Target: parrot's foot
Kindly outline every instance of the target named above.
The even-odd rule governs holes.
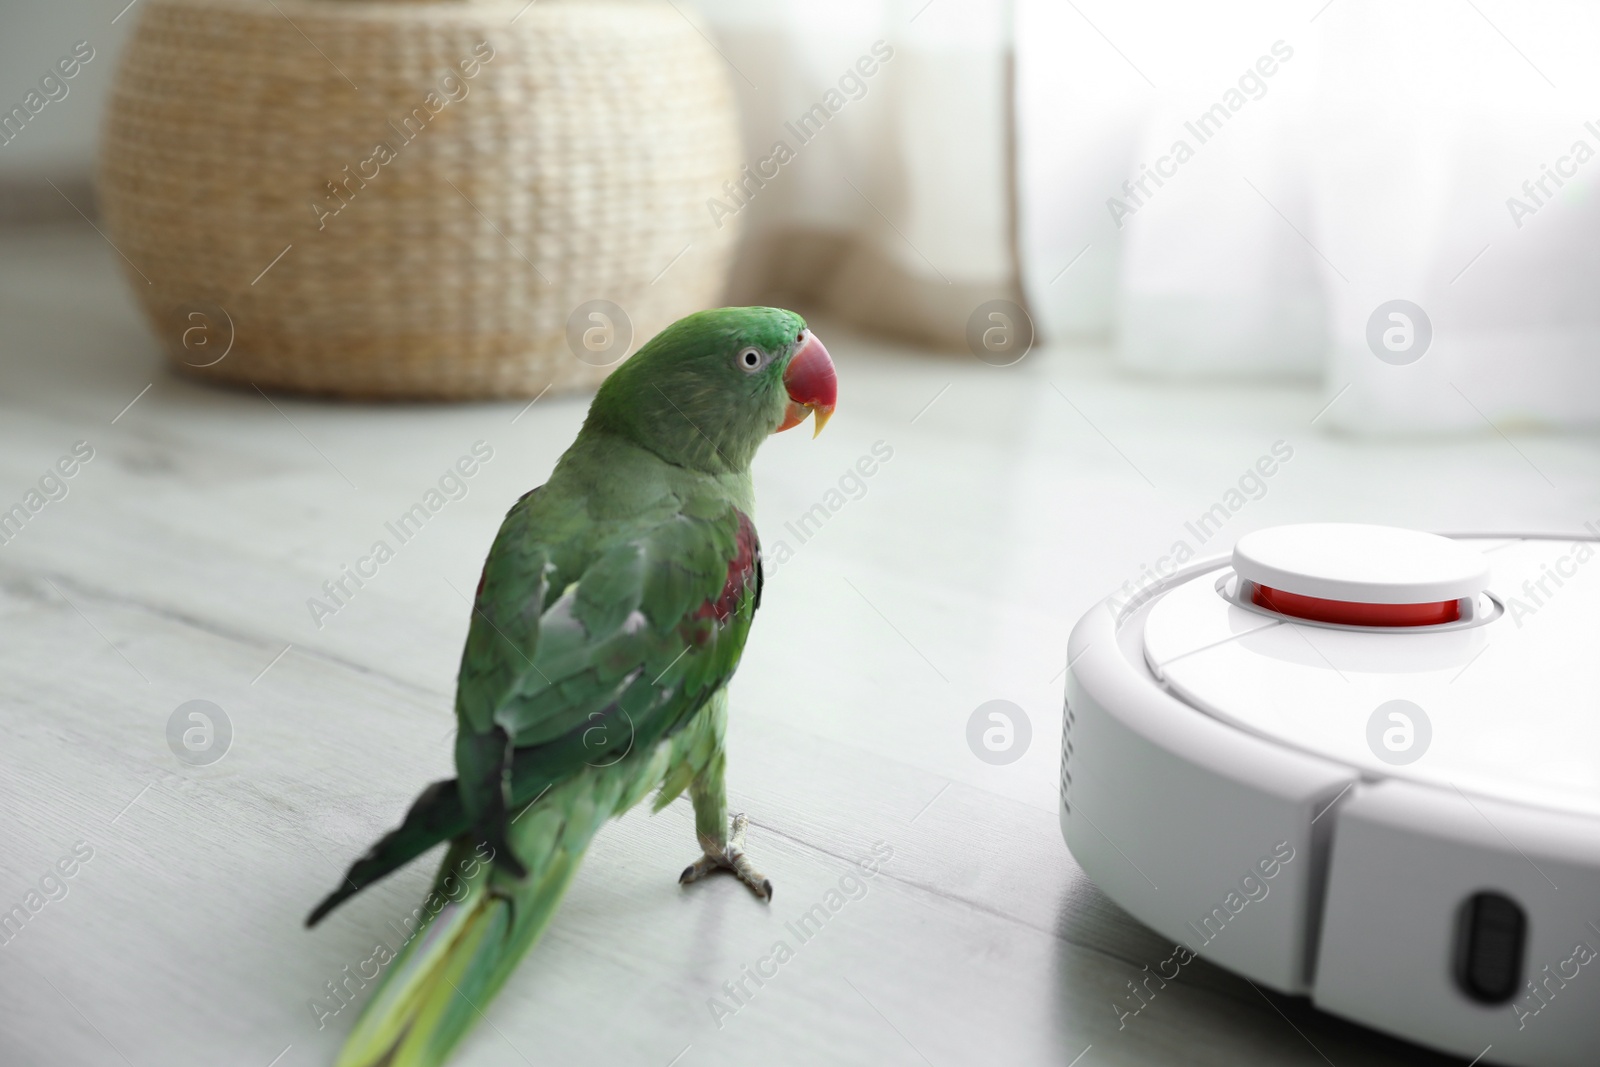
[[[773,893],[772,881],[754,868],[744,851],[745,836],[748,824],[748,816],[742,813],[732,817],[732,828],[726,846],[719,849],[715,843],[702,836],[701,843],[705,851],[702,857],[683,871],[678,881],[684,885],[697,881],[719,868],[731,871],[759,897],[770,903]]]

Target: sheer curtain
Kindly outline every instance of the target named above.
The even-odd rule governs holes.
[[[1117,5],[1106,0],[1018,0],[1019,248],[1025,289],[1043,334],[1112,337],[1119,361],[1132,370],[1165,375],[1316,375],[1331,403],[1318,424],[1369,435],[1444,432],[1501,424],[1588,426],[1600,422],[1599,202],[1594,194],[1600,158],[1600,73],[1591,60],[1600,32],[1594,7],[1576,4],[1314,2]]]
[[[739,92],[751,177],[707,208],[720,221],[736,214],[746,233],[728,297],[735,303],[786,295],[804,306],[819,306],[870,328],[948,347],[963,345],[967,317],[978,304],[997,297],[1016,299],[1010,135],[1010,4],[986,0],[695,0],[693,8],[708,25]]]

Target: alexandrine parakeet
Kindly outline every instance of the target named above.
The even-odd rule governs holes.
[[[450,842],[430,899],[437,908],[387,967],[344,1047],[338,1067],[412,1067],[440,1064],[547,925],[596,830],[657,789],[656,811],[688,789],[702,854],[679,878],[687,884],[717,869],[729,869],[767,901],[773,890],[743,852],[744,818],[728,816],[724,781],[728,683],[738,664],[762,590],[761,554],[752,519],[751,461],[764,438],[813,414],[818,432],[836,405],[836,376],[827,351],[795,313],[773,308],[729,308],[693,314],[666,328],[617,369],[597,391],[582,429],[547,481],[512,506],[487,556],[474,603],[457,683],[456,777],[423,790],[399,828],[378,841],[307,921],[313,925],[348,897],[441,842]]]

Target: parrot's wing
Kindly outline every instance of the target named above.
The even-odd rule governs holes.
[[[457,771],[466,814],[513,871],[520,863],[503,846],[504,815],[585,766],[613,764],[635,748],[648,749],[683,725],[733,674],[761,594],[760,545],[751,520],[720,492],[676,490],[654,498],[640,516],[605,529],[586,517],[583,504],[529,494],[512,509],[486,562],[464,651],[458,693]]]
[[[683,724],[734,672],[759,600],[762,577],[759,542],[749,518],[720,494],[649,493],[647,506],[628,509],[635,518],[596,524],[582,499],[537,489],[512,507],[490,552],[476,598],[458,684],[458,780],[436,782],[421,794],[401,825],[377,841],[306,921],[312,926],[347,899],[435,845],[476,829],[514,874],[522,864],[504,842],[505,813],[530,801],[586,764],[609,765],[637,746],[649,747]]]

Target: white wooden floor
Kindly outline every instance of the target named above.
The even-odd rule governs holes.
[[[686,801],[653,818],[631,814],[600,837],[553,927],[460,1051],[460,1064],[901,1065],[1324,1064],[1447,1062],[1195,963],[1119,1029],[1128,983],[1172,950],[1099,894],[1062,845],[1055,809],[1061,675],[1067,632],[1081,612],[1159,555],[1279,439],[1294,455],[1205,549],[1225,550],[1246,529],[1290,519],[1371,519],[1438,528],[1573,528],[1600,517],[1600,448],[1593,439],[1495,436],[1407,446],[1329,439],[1308,423],[1324,401],[1311,387],[1167,386],[1117,378],[1097,352],[1041,351],[1004,370],[819,329],[840,366],[842,407],[824,436],[778,436],[757,460],[758,522],[770,558],[787,542],[735,688],[729,780],[735,806],[751,812],[750,850],[777,884],[770,908],[726,877],[682,891],[675,876],[696,853]],[[100,237],[82,226],[0,233],[0,511],[82,440],[95,455],[0,553],[0,909],[39,907],[0,948],[0,1064],[308,1066],[329,1063],[356,1010],[320,1017],[310,1004],[387,942],[433,874],[420,862],[354,901],[313,933],[299,922],[356,853],[399,817],[420,785],[450,772],[452,682],[480,561],[507,505],[543,478],[580,423],[586,399],[549,396],[536,405],[346,406],[208,388],[168,374]],[[360,555],[479,440],[494,458],[320,630],[306,603]],[[982,701],[1014,700],[1032,720],[1032,747],[1014,764],[991,767],[968,750],[965,724]],[[168,746],[167,722],[179,705],[200,698],[224,709],[234,733],[226,757],[206,767],[183,764]],[[804,543],[787,529],[881,440],[893,456]],[[787,929],[880,844],[893,854],[808,941]],[[794,954],[740,1005],[724,990],[783,940]]]

